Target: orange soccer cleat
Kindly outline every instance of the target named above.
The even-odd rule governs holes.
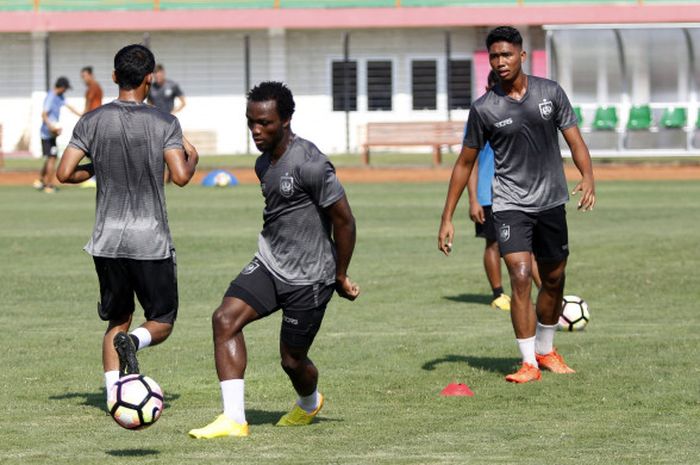
[[[553,350],[547,354],[541,355],[536,353],[536,359],[540,367],[554,373],[563,374],[570,374],[576,372],[565,363],[561,355],[557,352],[555,347]]]
[[[532,381],[539,381],[541,378],[541,372],[538,367],[528,363],[523,362],[522,366],[516,373],[510,374],[505,377],[506,381],[510,382],[519,383],[526,383]]]

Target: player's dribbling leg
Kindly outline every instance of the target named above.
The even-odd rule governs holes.
[[[215,361],[221,389],[224,411],[212,422],[204,427],[190,430],[189,436],[198,439],[209,439],[228,436],[241,437],[249,436],[249,427],[245,417],[244,400],[244,375],[247,364],[247,353],[242,330],[246,324],[261,317],[252,307],[240,299],[232,297],[224,297],[223,301],[214,313],[212,320],[215,350]]]
[[[535,349],[537,361],[540,368],[559,374],[565,374],[576,373],[564,361],[553,345],[553,341],[561,309],[565,279],[565,272],[566,260],[555,263],[540,263],[539,267],[542,283],[537,299],[536,307],[538,318]]]
[[[535,355],[535,332],[536,318],[530,296],[532,279],[530,253],[529,252],[516,252],[507,254],[504,258],[509,271],[512,292],[511,309],[511,318],[516,338],[523,362],[520,369],[516,372],[506,376],[506,381],[518,383],[524,383],[541,379],[541,375]]]
[[[324,401],[323,395],[317,391],[318,375],[318,370],[308,356],[309,347],[299,348],[291,347],[282,341],[279,345],[282,359],[281,364],[293,385],[295,390],[299,396],[294,407],[288,413],[281,417],[276,426],[301,426],[310,424],[322,408]]]

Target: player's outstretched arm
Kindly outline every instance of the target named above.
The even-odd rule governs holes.
[[[360,293],[360,289],[358,285],[351,280],[347,273],[348,268],[352,257],[356,240],[356,227],[355,220],[346,196],[343,197],[327,208],[326,211],[330,219],[333,226],[333,237],[336,249],[336,291],[342,297],[352,301],[356,299]]]
[[[92,163],[81,165],[78,163],[87,155],[83,151],[71,145],[69,145],[64,151],[57,169],[56,174],[57,179],[62,183],[81,183],[91,178],[94,174],[94,168]]]
[[[183,136],[183,142],[184,150],[180,149],[169,149],[164,152],[165,161],[171,173],[173,182],[180,187],[185,186],[191,179],[195,172],[199,157],[196,148]]]
[[[596,202],[595,193],[595,185],[591,157],[588,149],[582,137],[578,126],[574,126],[561,131],[571,151],[574,164],[582,175],[582,179],[575,187],[572,192],[573,196],[581,192],[581,197],[578,203],[578,209],[585,211],[592,210]]]
[[[80,111],[74,107],[68,104],[65,104],[66,109],[67,108],[73,113],[78,116],[82,116],[83,112]]]
[[[457,205],[471,174],[472,168],[478,152],[477,149],[463,146],[459,156],[456,161],[454,166],[449,184],[447,196],[442,214],[438,237],[438,249],[448,256],[451,251],[454,234],[454,227],[452,222],[452,218]]]

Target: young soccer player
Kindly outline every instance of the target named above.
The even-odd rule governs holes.
[[[49,91],[43,103],[42,118],[42,124],[40,129],[40,133],[42,146],[42,153],[44,160],[38,179],[34,181],[33,186],[38,190],[51,194],[56,191],[53,181],[58,153],[57,144],[57,137],[61,134],[62,129],[59,123],[60,111],[63,105],[76,115],[80,116],[81,114],[78,110],[65,102],[65,94],[71,87],[69,80],[65,77],[61,75],[56,81],[53,89]]]
[[[478,151],[488,142],[494,150],[495,176],[493,183],[493,210],[500,251],[508,268],[512,288],[511,318],[523,362],[520,370],[505,377],[507,381],[521,383],[540,380],[542,368],[558,373],[574,373],[553,347],[553,338],[561,308],[569,246],[565,209],[568,193],[558,141],[557,130],[561,131],[572,152],[572,158],[582,177],[572,192],[582,194],[577,207],[584,211],[592,209],[595,203],[594,179],[590,155],[578,129],[576,117],[565,93],[556,82],[524,74],[522,67],[526,57],[520,33],[513,27],[498,27],[490,32],[486,40],[491,68],[498,73],[500,83],[476,101],[470,111],[465,145],[453,169],[438,235],[438,249],[449,256],[454,236],[453,214],[469,177]],[[542,282],[534,310],[530,298],[532,276],[530,252],[536,257]]]
[[[263,82],[248,92],[246,116],[255,145],[262,153],[254,164],[265,201],[263,228],[258,238],[258,250],[253,259],[231,283],[220,305],[213,314],[213,325],[215,360],[223,401],[223,413],[207,426],[189,431],[190,437],[206,439],[229,436],[249,436],[249,430],[244,411],[244,377],[247,361],[247,351],[242,331],[247,324],[282,309],[280,344],[281,363],[298,396],[295,406],[277,422],[277,426],[298,426],[310,424],[323,406],[324,399],[317,389],[319,371],[307,355],[322,322],[327,304],[335,291],[342,297],[353,300],[359,295],[360,289],[346,274],[355,245],[355,221],[343,188],[336,176],[334,167],[315,145],[291,132],[291,121],[295,106],[291,91],[280,82]]]
[[[95,223],[92,235],[85,249],[93,258],[100,285],[101,300],[98,305],[98,315],[109,324],[103,339],[103,361],[107,394],[121,375],[139,372],[136,351],[163,341],[171,334],[178,310],[178,297],[175,252],[168,224],[163,183],[163,171],[167,164],[178,187],[186,185],[194,174],[198,159],[197,151],[184,138],[177,118],[144,103],[152,78],[155,61],[151,51],[140,45],[130,45],[119,50],[115,56],[113,78],[119,89],[118,99],[93,110],[78,121],[58,168],[58,179],[64,183],[80,183],[95,175],[97,186]],[[134,309],[134,293],[144,309],[146,322],[128,335]],[[91,158],[91,163],[78,165],[85,156]]]
[[[496,231],[493,218],[491,189],[494,176],[494,152],[487,141],[483,148],[479,152],[467,184],[470,209],[470,218],[475,224],[475,236],[486,240],[483,257],[483,261],[485,272],[493,293],[492,307],[506,311],[510,311],[510,297],[503,291],[501,273],[501,260]],[[533,279],[537,288],[541,287],[536,261],[533,256],[531,264]],[[498,76],[493,70],[488,74],[487,92],[498,83]],[[465,126],[465,141],[467,130]]]

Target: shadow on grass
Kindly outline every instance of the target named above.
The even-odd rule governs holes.
[[[114,450],[109,450],[105,452],[108,455],[118,457],[140,457],[156,455],[160,454],[160,451],[153,449],[118,449]]]
[[[97,392],[86,392],[80,393],[76,392],[70,393],[64,393],[60,395],[48,396],[49,400],[83,399],[80,405],[91,406],[103,411],[107,412],[106,403],[106,392],[104,388]],[[171,406],[171,402],[179,399],[180,395],[176,393],[166,393],[164,396],[164,408],[168,408]]]
[[[253,409],[250,410],[246,409],[246,419],[249,425],[257,425],[276,424],[283,415],[288,412],[276,411],[268,411]],[[324,417],[322,412],[314,419],[314,423],[333,422],[342,422],[342,419]]]
[[[493,298],[491,295],[481,294],[460,294],[455,296],[443,296],[443,299],[463,303],[472,303],[490,305]]]
[[[514,358],[475,357],[473,356],[455,355],[451,354],[443,357],[426,362],[422,365],[422,369],[428,371],[434,370],[436,366],[445,363],[465,363],[471,367],[485,370],[506,375],[512,372],[514,368],[520,363],[520,359]]]

